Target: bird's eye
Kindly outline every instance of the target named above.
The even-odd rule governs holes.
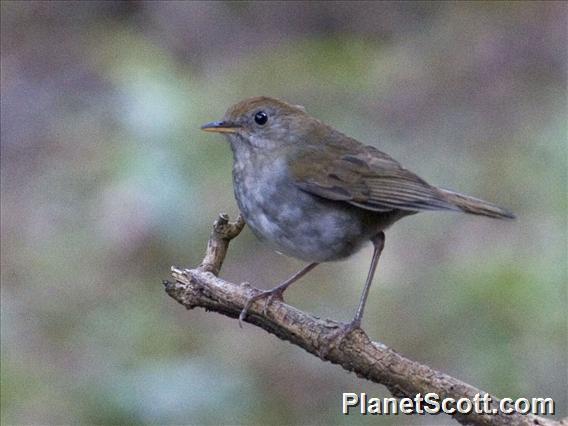
[[[254,117],[254,120],[257,124],[262,126],[262,125],[266,124],[266,123],[268,119],[268,115],[263,111],[260,111],[256,113]]]

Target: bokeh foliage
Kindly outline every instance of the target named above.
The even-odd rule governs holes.
[[[218,212],[238,213],[232,196],[230,151],[221,138],[199,132],[199,124],[219,118],[232,102],[262,93],[307,106],[308,111],[350,135],[386,151],[431,182],[494,201],[512,209],[520,219],[507,223],[451,214],[422,214],[406,219],[388,232],[386,249],[370,299],[364,326],[369,334],[405,354],[502,396],[555,397],[559,416],[567,416],[567,192],[566,3],[558,2],[21,2],[1,2],[1,74],[2,294],[1,403],[3,424],[216,424],[281,424],[400,423],[401,419],[340,416],[341,392],[350,391],[387,395],[383,387],[368,383],[251,327],[240,330],[234,321],[199,311],[187,312],[165,295],[160,284],[172,264],[192,266],[200,261],[212,221]],[[318,315],[346,320],[353,314],[370,259],[370,248],[347,261],[321,267],[288,293],[289,302]],[[222,276],[269,287],[301,267],[299,262],[273,254],[246,231],[233,243]],[[450,422],[447,417],[404,417],[403,423],[428,424]]]

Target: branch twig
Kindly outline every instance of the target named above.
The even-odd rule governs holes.
[[[258,326],[282,339],[287,340],[313,354],[355,373],[360,377],[386,386],[394,396],[414,398],[417,394],[435,393],[441,398],[467,398],[472,400],[476,394],[484,394],[481,390],[450,376],[404,357],[382,343],[374,342],[361,330],[355,330],[329,351],[325,351],[326,344],[341,324],[327,319],[323,320],[303,312],[278,300],[273,300],[263,315],[264,301],[254,302],[249,311],[245,321]],[[230,240],[236,237],[245,225],[241,216],[234,222],[229,222],[227,215],[222,214],[214,224],[203,263],[196,269],[180,269],[172,266],[173,282],[164,282],[168,294],[188,309],[199,307],[237,319],[248,298],[260,291],[247,284],[235,284],[221,279],[216,276],[220,271]],[[472,413],[467,415],[455,414],[455,419],[463,424],[488,425],[557,425],[565,424],[546,418],[528,415],[498,413],[494,415]],[[492,396],[494,403],[499,400]]]

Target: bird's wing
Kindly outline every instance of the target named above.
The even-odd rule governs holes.
[[[305,147],[288,158],[292,179],[296,186],[305,191],[327,199],[341,201],[372,211],[383,212],[395,209],[410,211],[435,210],[459,210],[459,208],[449,201],[440,190],[432,186],[413,173],[405,169],[392,158],[372,147],[360,145],[357,150],[331,147],[325,150]]]

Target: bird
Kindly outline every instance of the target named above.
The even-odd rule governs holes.
[[[370,241],[373,245],[373,254],[358,306],[352,321],[344,324],[341,332],[343,336],[361,327],[365,307],[378,262],[385,244],[385,231],[394,223],[407,216],[426,211],[454,211],[500,219],[513,219],[514,215],[509,211],[489,202],[430,184],[387,154],[370,145],[366,145],[344,134],[318,119],[309,115],[304,107],[266,96],[248,98],[228,108],[221,120],[210,122],[200,127],[203,131],[221,133],[228,139],[233,156],[232,170],[234,193],[240,211],[246,223],[257,237],[270,245],[278,252],[307,263],[302,269],[272,289],[259,292],[248,298],[239,316],[241,326],[255,300],[265,299],[264,312],[273,299],[283,300],[284,291],[321,263],[336,261],[348,258]]]

